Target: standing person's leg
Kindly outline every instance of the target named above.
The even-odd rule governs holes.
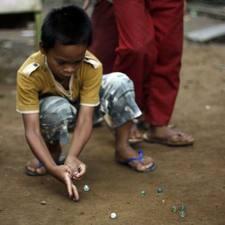
[[[111,119],[112,128],[114,128],[115,132],[115,157],[118,162],[123,163],[140,172],[151,171],[156,167],[151,157],[144,156],[142,151],[137,152],[129,145],[128,140],[130,131],[132,124],[132,120],[140,116],[141,112],[138,107],[135,101],[134,94],[134,90],[133,83],[125,74],[119,73],[112,73],[104,76],[100,93],[101,101],[100,107],[102,112],[109,115]]]
[[[164,1],[158,0],[147,0],[149,12],[152,18],[154,24],[157,53],[157,60],[150,72],[150,75],[147,82],[145,83],[146,103],[145,119],[152,125],[151,133],[152,137],[155,136],[152,140],[165,142],[165,144],[178,145],[187,145],[193,143],[193,139],[190,135],[180,132],[171,129],[167,126],[171,117],[173,110],[179,87],[179,76],[181,65],[183,38],[183,24],[184,2],[179,0],[168,0]]]
[[[151,62],[148,61],[148,67],[155,63],[156,57],[156,50],[154,40],[154,31],[153,26],[149,26],[149,23],[151,23],[151,18],[145,4],[145,1],[135,0],[114,0],[113,3],[114,10],[116,23],[118,32],[118,46],[116,49],[116,57],[113,69],[114,72],[119,71],[127,74],[134,83],[135,89],[135,95],[138,106],[143,110],[145,104],[143,88],[144,82],[144,78],[147,74],[146,69],[146,56],[149,50],[151,53],[148,58]]]
[[[153,28],[147,27],[149,16],[148,11],[145,10],[144,1],[131,0],[115,1],[111,4],[106,0],[100,0],[95,6],[92,16],[94,39],[90,49],[100,60],[103,63],[104,73],[108,73],[113,71],[126,73],[135,83],[135,87],[136,99],[140,107],[143,109],[142,98],[143,86],[142,82],[144,77],[145,55],[146,46],[148,45],[148,51],[151,45],[152,46],[151,55],[154,62],[155,57],[154,53],[155,45],[152,43],[154,34],[146,36],[146,32],[154,32]],[[130,134],[130,143],[136,143],[142,141],[142,134],[137,129],[135,124],[133,124]],[[120,38],[118,43],[118,34]]]
[[[134,83],[135,89],[135,98],[139,107],[144,111],[145,106],[144,91],[144,82],[145,76],[147,76],[151,67],[155,62],[157,54],[155,45],[154,30],[153,23],[150,16],[145,4],[145,1],[135,0],[115,0],[113,1],[115,17],[118,33],[118,45],[116,49],[116,55],[113,72],[120,71],[128,75]],[[142,134],[137,128],[136,124],[133,124],[130,134],[130,143],[134,143],[142,140]],[[149,26],[150,23],[153,26]],[[152,54],[148,54],[149,51]]]
[[[90,51],[95,54],[98,59],[102,62],[103,66],[103,71],[104,73],[108,73],[112,72],[114,60],[115,60],[115,50],[117,46],[118,42],[118,36],[117,31],[114,14],[113,7],[112,3],[111,3],[106,0],[102,0],[95,4],[91,19],[92,20],[93,32],[93,41],[91,46],[90,47]]]

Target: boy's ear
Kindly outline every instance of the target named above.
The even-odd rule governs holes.
[[[41,52],[41,53],[45,55],[46,53],[46,52],[43,47],[43,43],[41,41],[39,44],[39,48]]]

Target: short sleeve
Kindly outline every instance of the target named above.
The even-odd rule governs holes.
[[[82,105],[86,105],[97,106],[99,103],[99,94],[102,78],[102,65],[101,65],[96,68],[91,67],[93,66],[88,65],[86,69],[84,71],[81,78],[82,78],[81,84],[80,95],[80,104]]]
[[[31,76],[28,77],[18,72],[17,77],[17,85],[16,104],[16,110],[21,113],[28,113],[39,112],[39,105],[38,86],[37,81]]]

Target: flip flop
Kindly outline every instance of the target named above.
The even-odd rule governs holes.
[[[133,123],[130,133],[130,138],[129,136],[128,142],[131,144],[137,144],[142,142],[143,140],[142,133],[137,126],[137,124],[135,123]]]
[[[43,163],[38,160],[38,164],[36,168],[35,167],[34,171],[30,170],[27,165],[26,167],[25,165],[25,171],[26,175],[31,176],[43,176],[47,174],[47,170],[45,173],[41,173],[37,172],[37,169],[39,169],[43,167],[44,167]]]
[[[153,137],[149,132],[145,132],[143,135],[143,140],[149,143],[155,143],[169,146],[174,147],[189,146],[194,144],[194,139],[190,140],[189,141],[186,137],[185,139],[186,134],[180,131],[176,131],[174,134],[167,136],[169,137],[163,138]]]
[[[156,165],[153,161],[152,164],[152,165],[145,170],[143,171],[138,170],[133,166],[129,163],[131,162],[135,162],[135,161],[139,162],[143,162],[144,158],[144,154],[142,150],[140,150],[138,151],[138,155],[137,157],[133,157],[126,159],[128,160],[118,161],[118,162],[122,164],[130,167],[134,169],[138,172],[152,172],[156,169]]]
[[[47,170],[45,173],[38,173],[37,170],[38,169],[42,168],[40,167],[45,167],[43,163],[38,160],[38,164],[36,168],[35,167],[35,171],[30,170],[27,165],[26,167],[25,165],[25,171],[26,175],[31,176],[43,176],[47,174]],[[65,156],[60,156],[57,162],[55,163],[58,165],[63,165],[65,161]]]
[[[128,141],[130,144],[136,144],[140,143],[145,139],[141,138],[129,138]]]

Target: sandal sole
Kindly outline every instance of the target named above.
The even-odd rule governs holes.
[[[147,134],[143,134],[143,139],[145,142],[155,144],[153,143],[157,144],[160,144],[172,147],[181,147],[190,146],[194,144],[194,141],[190,142],[172,142],[168,140],[164,140],[156,138],[151,138],[146,135]]]

